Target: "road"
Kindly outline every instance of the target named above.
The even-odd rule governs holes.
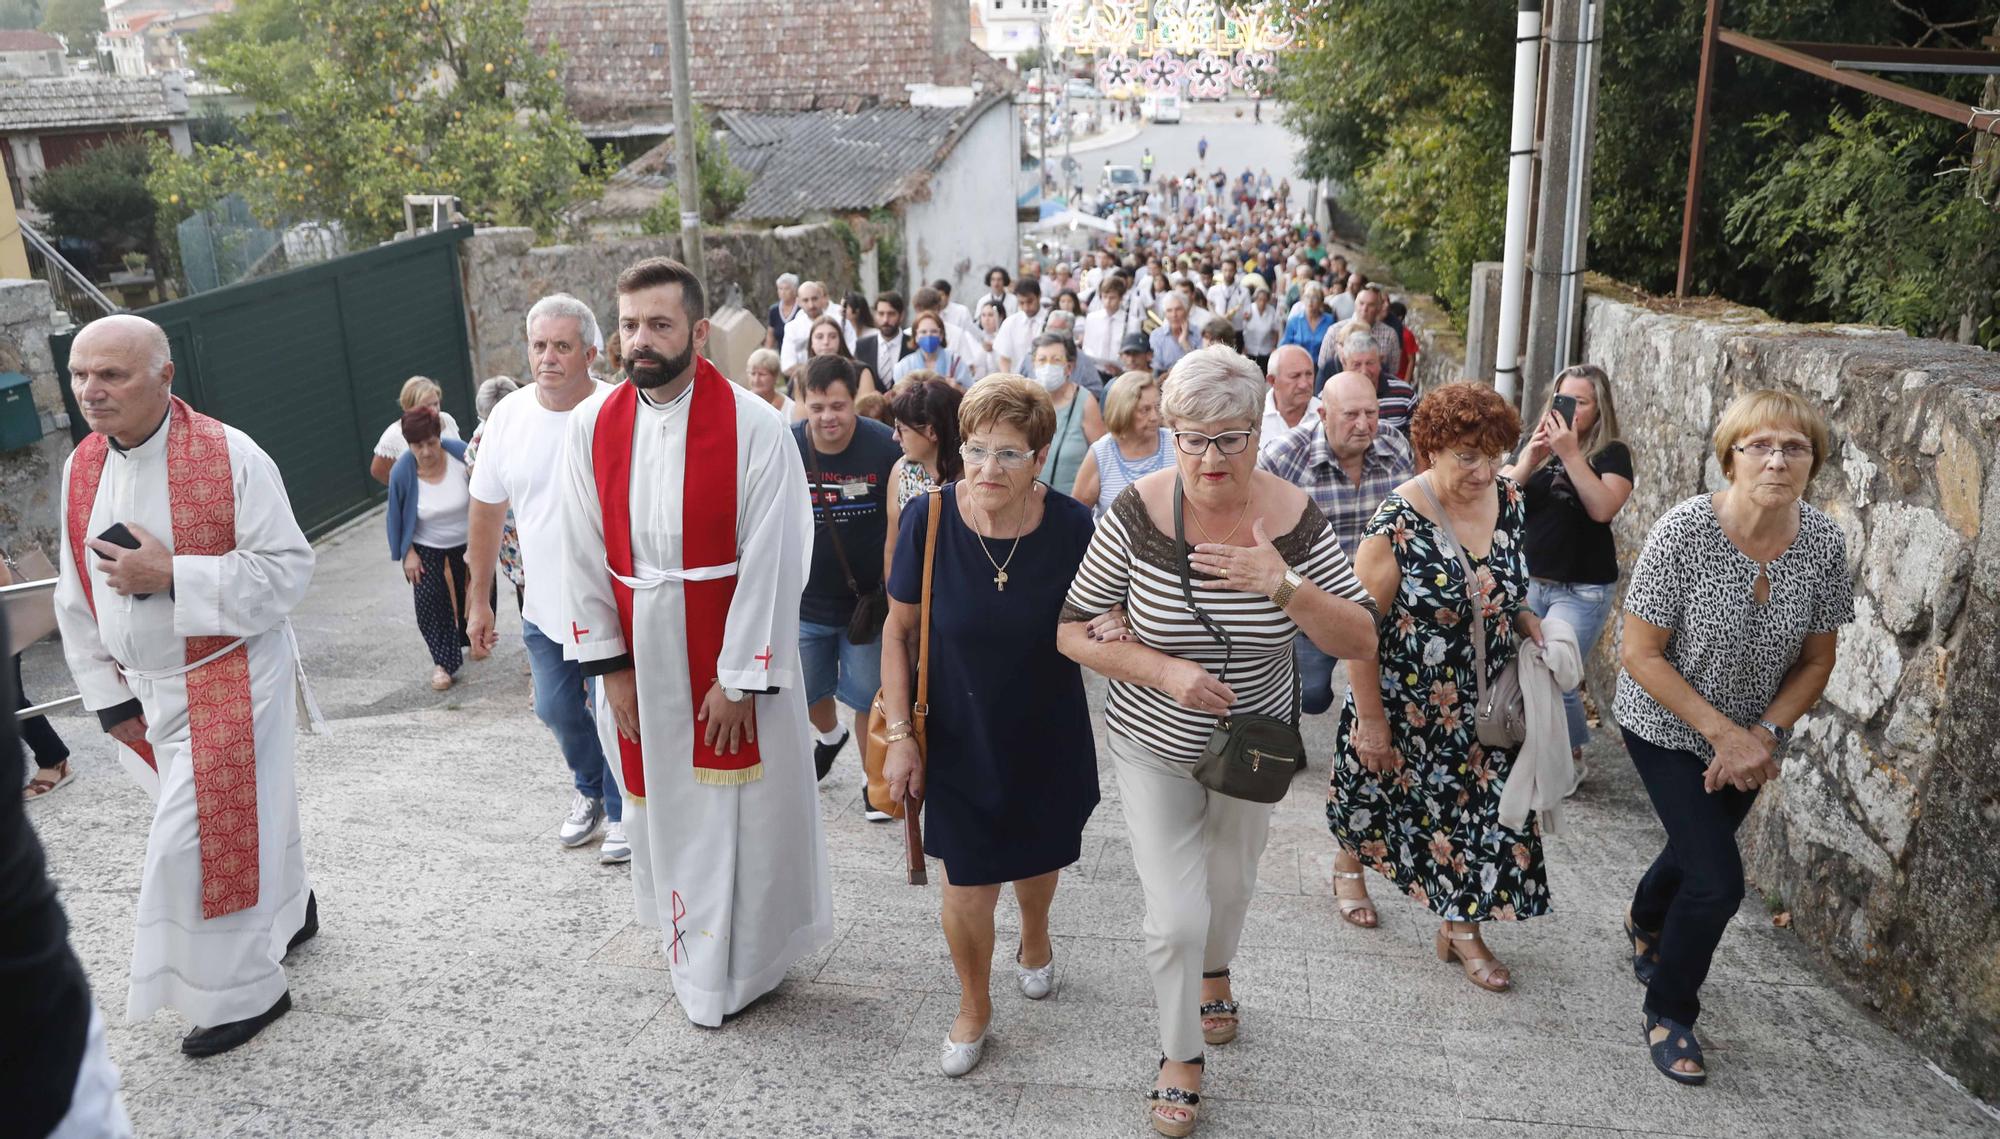
[[[1267,105],[1264,123],[1251,123],[1248,104],[1242,106],[1244,118],[1240,121],[1199,121],[1194,118],[1180,124],[1149,124],[1135,139],[1075,155],[1087,182],[1094,186],[1098,170],[1105,164],[1139,166],[1142,154],[1149,147],[1156,160],[1155,174],[1178,170],[1182,172],[1197,165],[1198,142],[1206,136],[1210,144],[1207,161],[1198,164],[1207,171],[1221,164],[1233,178],[1247,166],[1260,172],[1267,167],[1275,180],[1290,177],[1297,187],[1305,181],[1298,168],[1300,141],[1285,128],[1274,121],[1273,106]],[[1219,108],[1203,107],[1204,112],[1213,113]]]

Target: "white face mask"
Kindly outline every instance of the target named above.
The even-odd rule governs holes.
[[[1068,380],[1068,369],[1060,364],[1045,364],[1035,365],[1035,377],[1050,394],[1060,389]]]

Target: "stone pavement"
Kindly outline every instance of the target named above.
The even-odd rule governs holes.
[[[779,991],[718,1031],[691,1027],[675,1006],[657,935],[632,924],[628,873],[553,839],[569,795],[565,769],[530,710],[525,658],[516,638],[448,694],[432,694],[406,588],[384,552],[378,513],[323,542],[313,592],[296,623],[334,735],[302,738],[299,778],[308,862],[320,898],[323,933],[290,961],[295,1011],[240,1051],[197,1063],[176,1051],[186,1023],[169,1013],[132,1028],[121,1024],[132,915],[149,804],[94,745],[81,749],[78,780],[33,810],[101,1004],[141,1136],[1039,1136],[1146,1136],[1140,1101],[1158,1054],[1140,939],[1141,902],[1112,780],[1055,902],[1057,991],[1043,1003],[1020,998],[1007,965],[1016,917],[1003,899],[993,1035],[984,1065],[963,1081],[942,1078],[934,1054],[956,1006],[955,983],[937,924],[937,891],[903,884],[899,828],[862,821],[857,764],[850,751],[820,791],[834,876],[836,942],[799,965]],[[1240,1041],[1210,1052],[1201,1135],[1568,1136],[1996,1136],[2000,1125],[1829,988],[1753,898],[1723,944],[1706,996],[1711,1086],[1681,1089],[1654,1073],[1640,1043],[1639,996],[1626,964],[1616,916],[1659,836],[1635,780],[1615,748],[1598,748],[1568,836],[1548,842],[1556,915],[1490,935],[1518,981],[1511,995],[1480,993],[1430,954],[1431,919],[1382,889],[1383,928],[1367,933],[1341,923],[1327,887],[1332,848],[1314,775],[1280,806],[1235,971],[1246,1020]],[[43,645],[29,659],[30,692],[67,691],[58,656]],[[74,744],[92,741],[94,721],[71,715],[58,724]],[[1331,746],[1331,723],[1308,725],[1316,755]]]

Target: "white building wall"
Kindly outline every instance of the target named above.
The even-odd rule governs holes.
[[[1010,102],[1002,100],[989,107],[959,141],[932,179],[927,200],[907,203],[904,210],[904,243],[911,291],[941,277],[952,282],[954,298],[970,297],[981,289],[983,276],[993,265],[1007,268],[1011,276],[1019,260],[1015,192],[1019,153],[1018,123]]]

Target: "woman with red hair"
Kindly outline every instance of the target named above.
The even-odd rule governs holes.
[[[1429,468],[1391,492],[1367,527],[1356,557],[1356,573],[1384,616],[1376,660],[1349,660],[1351,686],[1340,724],[1327,817],[1339,845],[1443,919],[1435,943],[1440,960],[1457,961],[1472,984],[1496,993],[1512,987],[1508,971],[1483,944],[1479,931],[1484,923],[1528,918],[1548,912],[1550,902],[1540,838],[1532,816],[1516,831],[1499,822],[1501,798],[1516,752],[1482,745],[1475,725],[1477,694],[1513,661],[1522,635],[1540,640],[1539,619],[1526,607],[1529,579],[1522,549],[1525,517],[1521,487],[1497,473],[1521,431],[1518,413],[1488,385],[1460,381],[1426,396],[1411,418],[1411,441]],[[1485,677],[1477,676],[1479,632],[1484,631]],[[1459,551],[1473,568],[1469,581]]]

